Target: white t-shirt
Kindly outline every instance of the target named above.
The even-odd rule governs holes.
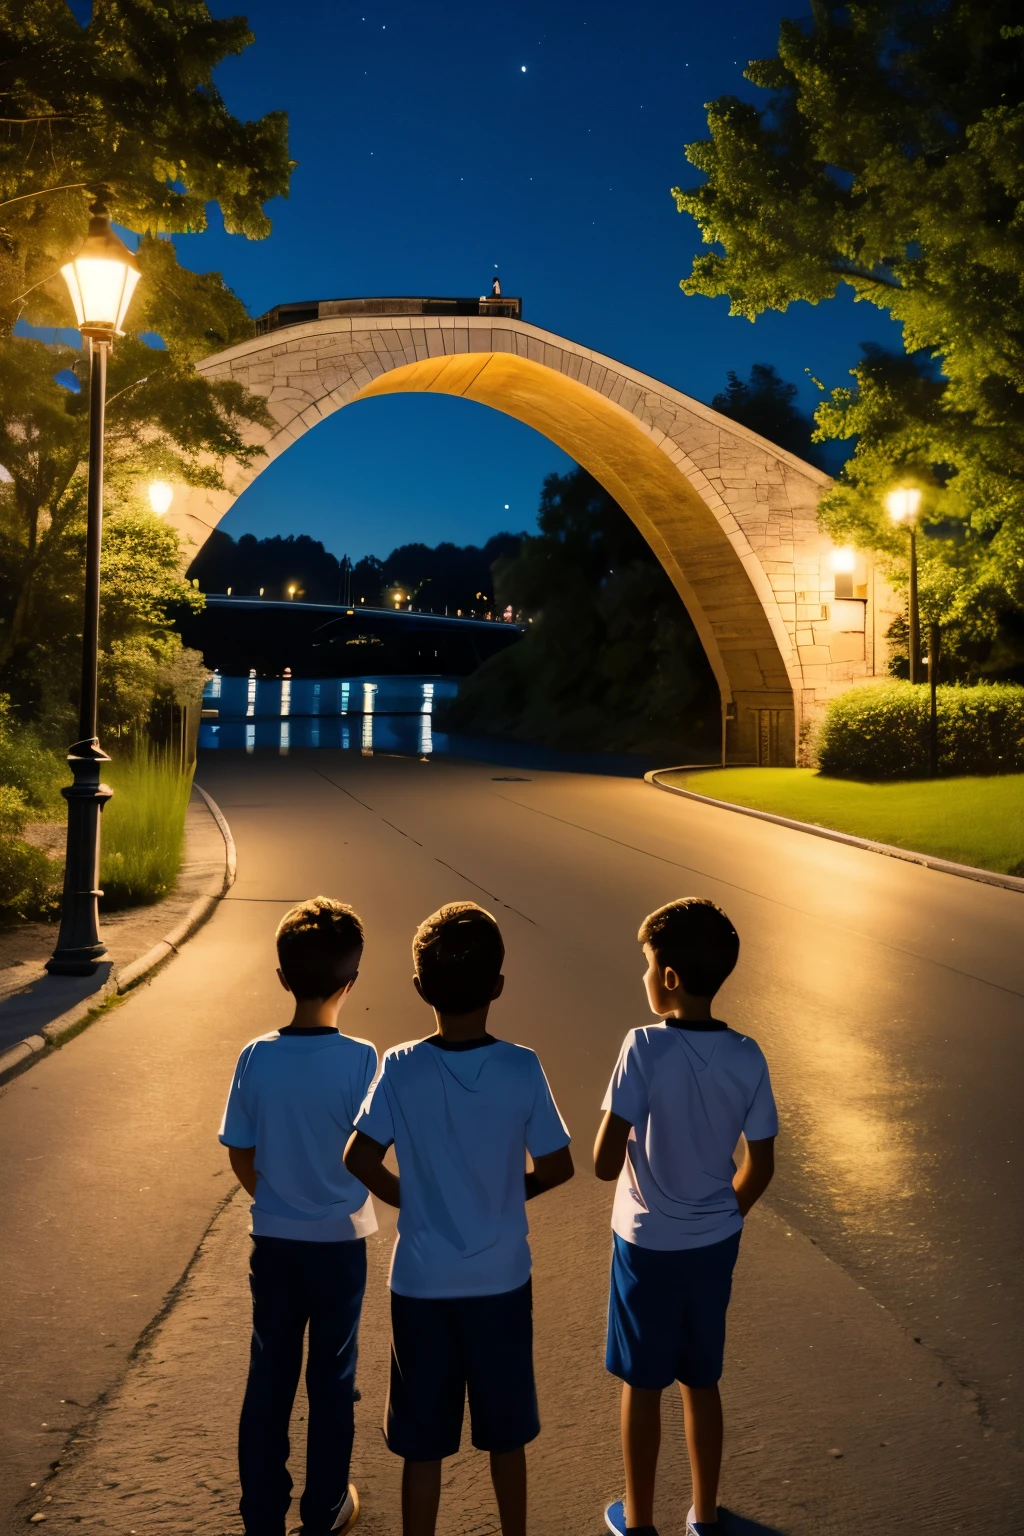
[[[436,1298],[499,1294],[526,1284],[531,1268],[525,1200],[525,1153],[538,1158],[569,1144],[570,1136],[558,1112],[537,1054],[525,1047],[487,1038],[456,1048],[438,1046],[433,1038],[399,1045],[385,1054],[380,1075],[357,1118],[355,1127],[383,1146],[395,1145],[400,1177],[401,1205],[390,1279],[391,1290],[405,1296]]]
[[[244,1046],[236,1067],[219,1134],[222,1144],[238,1148],[255,1147],[256,1193],[251,1207],[253,1235],[322,1242],[359,1239],[377,1230],[376,1216],[366,1188],[345,1169],[343,1155],[357,1112],[376,1071],[377,1057],[374,1045],[327,1029],[296,1034],[272,1032]]]
[[[755,1041],[730,1029],[698,1030],[661,1023],[636,1029],[626,1036],[602,1106],[632,1124],[625,1162],[617,1183],[612,1218],[613,1231],[626,1241],[655,1250],[678,1250],[711,1245],[743,1228],[732,1183],[735,1170],[732,1156],[741,1132],[751,1141],[775,1136],[779,1128],[766,1059]]]

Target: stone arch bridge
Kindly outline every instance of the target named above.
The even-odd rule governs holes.
[[[592,473],[636,523],[670,576],[701,637],[721,691],[723,762],[790,765],[800,760],[808,728],[827,699],[886,668],[884,633],[893,610],[893,594],[861,554],[853,571],[835,573],[833,544],[817,525],[816,508],[829,478],[798,458],[669,386],[583,346],[523,322],[518,300],[409,299],[339,300],[280,306],[257,322],[258,335],[200,363],[207,378],[233,378],[266,397],[276,428],[256,435],[267,454],[247,469],[229,462],[224,492],[179,491],[168,520],[200,545],[239,495],[267,464],[326,417],[353,401],[395,392],[438,392],[484,403],[541,432]]]

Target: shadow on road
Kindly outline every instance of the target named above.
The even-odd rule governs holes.
[[[722,1506],[719,1523],[721,1536],[786,1536],[785,1532],[779,1527],[770,1526],[742,1516]]]

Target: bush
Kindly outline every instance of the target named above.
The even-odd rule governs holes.
[[[66,807],[60,792],[61,786],[70,781],[70,773],[66,760],[43,744],[35,727],[21,723],[12,712],[9,697],[0,693],[0,786],[14,786],[23,795],[28,817],[34,812],[37,819],[64,819]]]
[[[49,919],[56,915],[59,905],[62,863],[51,861],[42,850],[9,835],[0,834],[0,924],[36,919]]]
[[[111,763],[103,775],[116,793],[103,812],[102,822],[100,883],[105,895],[101,904],[105,910],[153,903],[168,894],[173,887],[180,868],[186,810],[191,791],[191,772],[180,773],[176,754],[162,753],[143,741],[127,757]]]
[[[923,777],[929,772],[929,688],[896,681],[886,685],[854,688],[830,703],[818,736],[817,748],[820,766],[825,775],[872,780]],[[1007,684],[980,684],[973,686],[944,686],[937,689],[939,774],[943,776],[1024,772],[1024,687]]]

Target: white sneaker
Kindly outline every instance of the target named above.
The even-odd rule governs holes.
[[[721,1529],[720,1523],[716,1520],[715,1522],[698,1522],[696,1518],[695,1507],[691,1506],[686,1519],[686,1536],[717,1536]]]
[[[354,1484],[350,1482],[347,1493],[332,1531],[332,1536],[343,1536],[352,1529],[359,1516],[360,1508],[358,1492]]]

